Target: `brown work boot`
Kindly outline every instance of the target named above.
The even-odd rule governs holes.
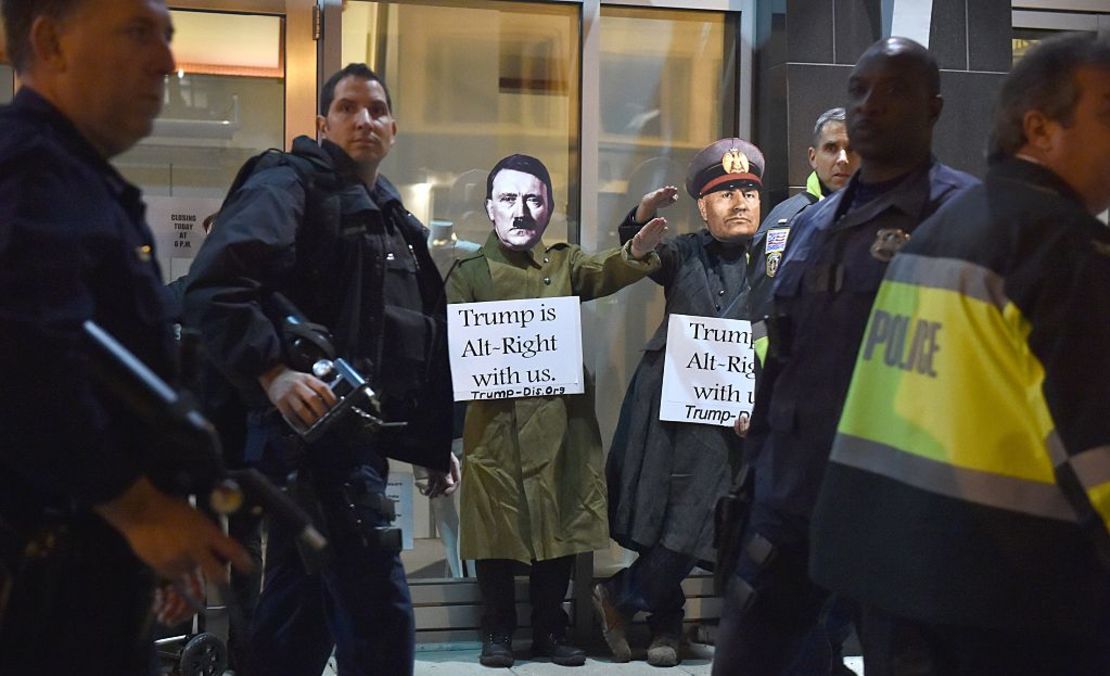
[[[629,662],[631,658],[631,651],[626,636],[626,627],[629,620],[612,603],[606,589],[602,583],[596,583],[592,591],[592,599],[594,607],[599,616],[603,636],[613,655],[613,661],[618,663]]]
[[[650,665],[661,667],[671,667],[675,666],[680,662],[679,655],[679,651],[680,641],[678,637],[665,634],[654,636],[647,652],[647,660]]]

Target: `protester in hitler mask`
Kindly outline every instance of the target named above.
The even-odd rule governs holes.
[[[461,500],[461,558],[477,560],[477,575],[484,603],[482,665],[506,667],[512,665],[511,638],[516,625],[513,574],[517,566],[531,565],[533,654],[550,656],[555,663],[570,666],[584,664],[585,653],[566,641],[567,618],[561,607],[576,554],[605,548],[608,541],[600,433],[594,410],[592,386],[587,377],[586,394],[472,401],[467,408],[464,436],[464,476]],[[652,219],[626,246],[589,254],[572,244],[544,245],[541,240],[555,206],[548,169],[536,158],[514,154],[499,161],[488,175],[486,211],[494,229],[478,252],[461,260],[447,280],[449,301],[457,303],[577,295],[585,301],[612,293],[658,268],[659,260],[654,250],[666,227],[662,219]]]

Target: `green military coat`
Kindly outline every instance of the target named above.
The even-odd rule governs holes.
[[[464,455],[460,523],[460,552],[463,559],[505,558],[529,563],[608,547],[606,492],[600,433],[595,413],[592,383],[587,375],[586,394],[475,401],[469,401],[464,430]],[[654,251],[644,262],[632,259],[628,245],[589,255],[573,244],[539,245],[524,253],[504,249],[493,232],[480,250],[461,260],[447,279],[448,301],[454,303],[578,295],[584,301],[612,293],[657,269],[660,261]]]

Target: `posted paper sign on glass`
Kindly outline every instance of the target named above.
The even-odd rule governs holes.
[[[186,274],[204,239],[203,221],[218,210],[222,201],[216,198],[145,196],[147,222],[155,238],[155,247],[164,279],[170,281]]]
[[[448,306],[448,335],[455,401],[578,394],[584,391],[582,358],[580,299],[574,296],[518,300],[452,304]]]
[[[672,314],[669,320],[660,411],[660,420],[729,426],[734,424],[738,416],[750,417],[755,393],[755,361],[751,325],[749,321]]]

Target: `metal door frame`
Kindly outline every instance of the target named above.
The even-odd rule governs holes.
[[[285,64],[284,138],[287,149],[295,137],[301,135],[315,136],[318,89],[317,70],[317,39],[319,35],[318,8],[315,0],[168,0],[167,5],[172,9],[279,15],[285,18],[284,36]]]

